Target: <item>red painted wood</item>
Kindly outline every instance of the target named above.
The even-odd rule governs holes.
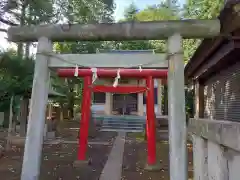
[[[146,91],[147,89],[146,87],[136,86],[119,86],[115,87],[111,86],[97,85],[95,86],[93,86],[92,89],[93,92],[103,92],[120,93],[124,94],[133,93],[142,93]]]
[[[121,69],[120,72],[120,76],[123,77],[129,77],[142,78],[146,77],[151,76],[154,78],[167,78],[168,70],[164,69],[142,69],[142,71],[141,71],[138,69]],[[97,73],[98,77],[108,77],[113,78],[117,76],[117,73],[118,69],[107,69],[99,68],[98,70],[97,68]],[[61,77],[74,77],[75,69],[71,68],[73,69],[59,69],[57,70],[57,74]],[[92,69],[79,69],[78,71],[78,75],[79,77],[90,76],[93,74],[91,70]]]
[[[148,89],[147,94],[147,102],[146,106],[147,114],[146,128],[147,136],[147,147],[148,151],[147,156],[147,162],[149,165],[153,165],[156,164],[156,134],[155,121],[154,102],[154,82],[153,77],[149,76],[146,80],[146,84]]]
[[[90,112],[91,104],[91,90],[90,86],[92,85],[92,77],[90,76],[85,76],[84,79],[83,96],[82,103],[81,108],[82,106],[80,125],[79,144],[77,156],[78,160],[84,161],[85,159],[86,161],[86,153],[88,145],[88,133],[90,116],[91,110]]]

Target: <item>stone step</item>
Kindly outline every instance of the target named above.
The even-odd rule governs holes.
[[[144,122],[147,120],[145,119],[136,119],[138,118],[134,119],[120,118],[104,118],[101,120],[106,121],[124,121],[131,122],[129,121],[134,122],[139,121],[140,122]]]
[[[99,131],[106,132],[143,132],[143,130],[139,129],[134,129],[136,130],[132,129],[114,129],[110,128],[112,129],[108,128],[110,129],[106,128],[104,128]]]
[[[134,122],[127,122],[113,121],[115,122],[111,121],[105,121],[104,120],[103,125],[118,125],[122,126],[120,125],[133,126],[142,126],[146,123],[136,122],[132,123]]]
[[[115,121],[120,122],[130,122],[134,123],[137,122],[144,123],[147,121],[143,120],[129,120],[115,119],[105,119],[102,121],[106,121],[117,122]]]
[[[117,129],[143,129],[143,127],[141,126],[130,126],[132,127],[126,126],[102,126],[102,129],[107,128],[108,130],[108,128],[112,129],[110,128]]]
[[[103,124],[102,127],[107,127],[105,126],[112,127],[129,127],[129,128],[133,127],[131,128],[135,127],[139,127],[143,128],[146,126],[144,125],[130,125],[124,124],[126,125],[122,124]]]
[[[144,131],[145,119],[127,119],[123,118],[119,117],[121,118],[104,118],[102,122],[101,132],[102,131],[112,131],[117,132],[121,131],[126,132],[142,132]]]

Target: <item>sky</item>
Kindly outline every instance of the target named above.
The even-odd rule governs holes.
[[[124,13],[124,10],[132,3],[134,3],[140,10],[152,5],[158,4],[163,0],[115,0],[116,8],[114,14],[115,19],[118,20],[122,18]],[[179,0],[179,3],[182,5],[185,1],[186,0]]]
[[[158,4],[162,0],[115,0],[116,8],[114,13],[114,17],[116,21],[122,18],[124,13],[124,11],[131,3],[135,3],[140,10],[152,5]],[[8,43],[5,38],[7,37],[6,33],[4,33],[0,32],[0,49],[5,49],[9,47],[13,46]],[[183,4],[185,0],[180,0],[180,3]]]
[[[118,20],[122,18],[124,13],[124,10],[132,3],[136,4],[139,9],[143,9],[148,6],[152,5],[157,4],[162,1],[160,0],[115,0],[116,6],[116,7],[114,15],[115,19]]]

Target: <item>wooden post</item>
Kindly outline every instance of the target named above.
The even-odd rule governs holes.
[[[107,115],[111,115],[112,113],[113,100],[113,96],[112,93],[107,92],[105,96],[106,100],[105,101],[105,114]]]
[[[52,102],[49,102],[48,105],[48,117],[52,117],[53,109],[53,107]]]
[[[158,114],[161,115],[162,115],[162,81],[163,80],[159,79],[158,78],[157,83],[158,81],[157,86],[158,84],[157,89],[157,95],[158,93],[157,97],[158,109]]]
[[[169,108],[168,113],[169,129],[170,163],[170,180],[187,180],[188,178],[187,171],[188,173],[187,164],[187,132],[186,125],[185,102],[184,77],[184,64],[182,48],[182,38],[180,34],[174,34],[168,38],[168,44],[169,61],[168,84],[168,106]]]
[[[144,112],[143,97],[144,93],[138,93],[138,107],[137,105],[138,109],[138,115],[140,116],[144,116]],[[143,80],[139,80],[139,85],[142,86],[144,85],[144,81]]]
[[[85,161],[86,159],[86,153],[88,145],[88,141],[89,125],[90,117],[91,110],[90,112],[91,104],[91,91],[90,87],[92,84],[92,80],[91,76],[88,76],[84,77],[84,79],[83,96],[82,103],[82,107],[80,125],[79,142],[78,157],[77,161]],[[80,163],[78,162],[74,163],[76,164]]]
[[[164,90],[164,115],[168,115],[168,87],[165,83],[163,90]]]
[[[154,102],[154,80],[152,76],[149,76],[146,81],[147,89],[148,87],[147,94],[147,103],[146,107],[147,113],[146,127],[147,135],[147,163],[145,168],[148,170],[159,170],[160,168],[160,167],[156,159],[156,130],[155,121]]]
[[[37,53],[36,57],[34,74],[34,78],[33,82],[31,99],[29,117],[25,147],[24,151],[24,155],[22,169],[21,180],[34,180],[38,179],[40,168],[41,162],[42,148],[44,131],[45,119],[46,108],[48,96],[49,82],[50,79],[48,67],[48,57],[40,53],[48,52],[52,52],[52,43],[46,37],[41,37],[38,41]]]
[[[197,118],[203,118],[204,116],[204,86],[198,81],[200,80],[197,80],[194,85],[195,85],[194,90],[195,88],[195,113],[194,117]]]

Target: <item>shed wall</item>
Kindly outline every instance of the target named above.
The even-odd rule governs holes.
[[[215,119],[219,120],[240,121],[240,62],[237,62],[237,63],[225,69],[213,76],[208,80],[204,83],[204,118]]]

